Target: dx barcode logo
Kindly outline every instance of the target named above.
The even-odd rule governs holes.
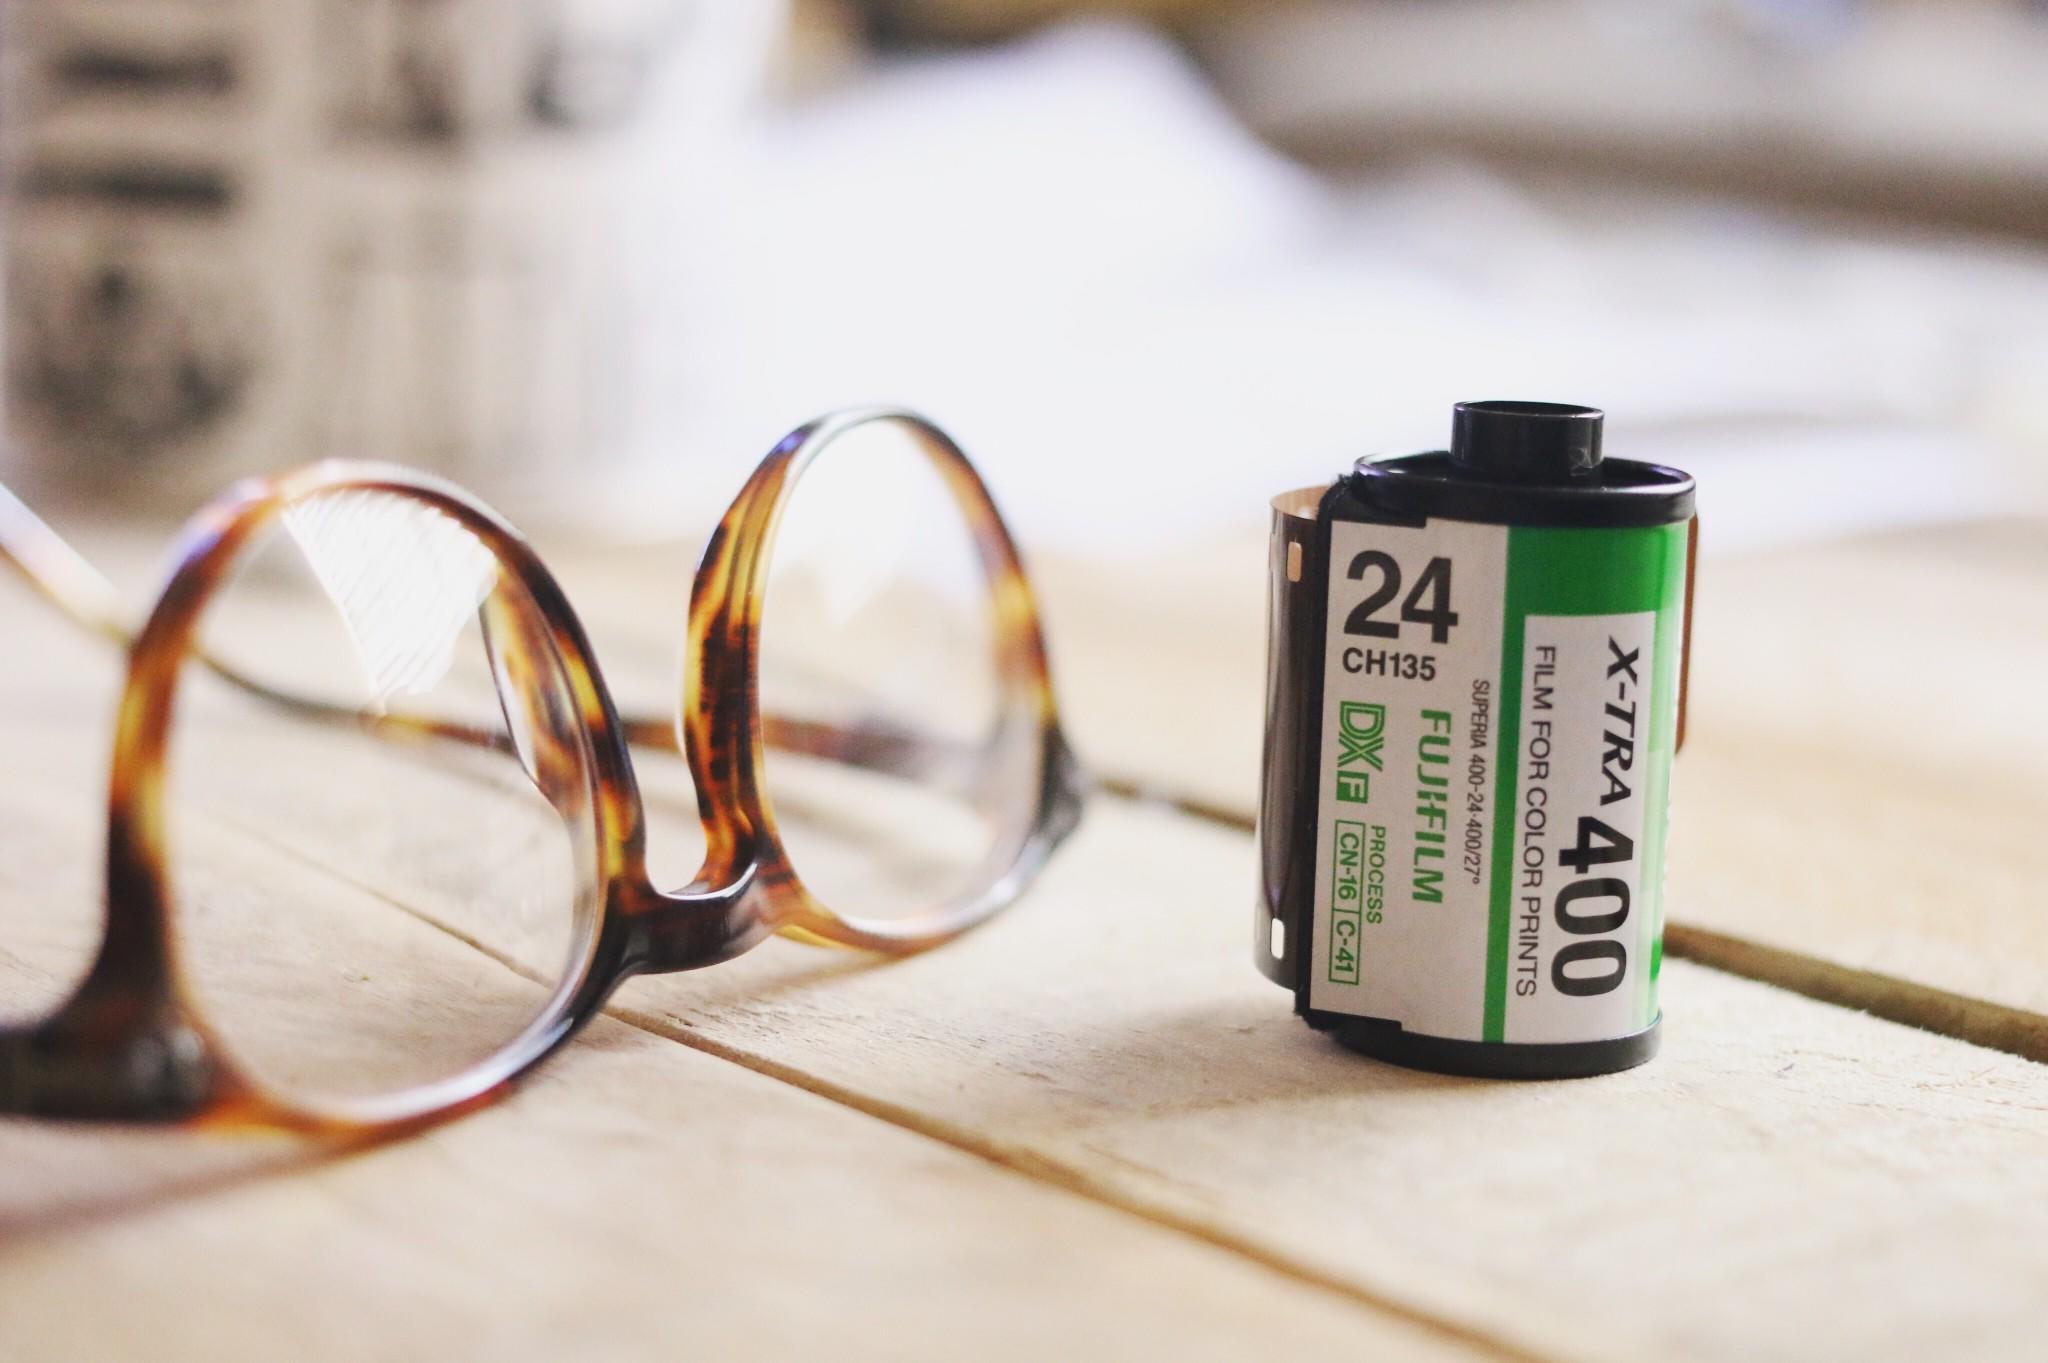
[[[1369,801],[1370,773],[1383,770],[1382,758],[1385,706],[1376,703],[1341,702],[1339,716],[1340,752],[1336,776],[1336,798],[1343,802],[1363,804]]]

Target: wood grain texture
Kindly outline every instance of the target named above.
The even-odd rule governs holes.
[[[1874,538],[1838,547],[1718,563],[1701,585],[1691,739],[1675,779],[1673,913],[1685,926],[1840,966],[1865,978],[1864,1006],[2006,1031],[2026,1054],[2048,1059],[2048,1022],[2022,1027],[1997,1009],[2048,1015],[2048,838],[2048,708],[2039,701],[2048,648],[2048,525],[2016,524]],[[1941,1000],[1942,995],[1994,1004],[1982,1019]],[[1714,941],[1678,934],[1678,946],[1706,954]]]
[[[1176,1353],[1223,1360],[1274,1349],[1442,1360],[1500,1357],[1451,1326],[1369,1306],[1027,1177],[628,1024],[604,1018],[510,1104],[392,1147],[339,1158],[303,1144],[0,1121],[0,1356],[12,1359],[798,1358],[828,1346],[846,1358],[1126,1357],[1172,1339]],[[276,796],[277,819],[267,830],[208,823],[180,842],[188,910],[218,917],[200,976],[209,1000],[240,1020],[230,1040],[298,1046],[308,1025],[354,1073],[409,1069],[410,1032],[458,1041],[463,1026],[491,1033],[494,1002],[531,1009],[538,987],[458,936],[493,937],[509,925],[451,892],[446,849],[496,816],[415,774],[400,785],[331,738],[317,761],[289,741],[226,777]],[[95,940],[106,738],[116,661],[14,597],[0,596],[0,632],[16,643],[0,686],[0,1013],[18,1020],[61,995]],[[389,835],[392,814],[419,826],[334,874],[313,849],[361,851],[365,828]]]
[[[224,1171],[221,1151],[167,1151],[158,1138],[0,1129],[8,1219],[0,1245],[0,1311],[9,1359],[805,1358],[826,1347],[847,1358],[1131,1357],[1168,1338],[1186,1356],[1234,1360],[1273,1348],[1434,1360],[1488,1356],[1434,1331],[1393,1319],[762,1077],[607,1020],[580,1042],[576,1055],[503,1108],[386,1150],[310,1166],[254,1150]]]
[[[801,1356],[827,1336],[851,1356],[1240,1356],[1286,1350],[1546,1358],[2036,1357],[2048,1326],[2048,1069],[1680,962],[1666,968],[1667,1054],[1645,1069],[1597,1080],[1522,1086],[1423,1076],[1364,1061],[1306,1030],[1247,961],[1252,844],[1243,832],[1161,809],[1100,800],[1078,840],[1013,914],[945,950],[893,964],[776,943],[717,971],[630,984],[612,1013],[513,1103],[425,1138],[333,1164],[297,1152],[151,1145],[149,1138],[0,1127],[0,1321],[24,1356]],[[1241,572],[1215,556],[1216,592],[1175,590],[1130,571],[1056,576],[1049,596],[1058,664],[1082,741],[1099,763],[1244,803],[1255,787],[1263,546]],[[490,946],[488,931],[401,858],[363,856],[348,835],[348,786],[317,792],[331,838],[247,853],[268,884],[298,884],[369,931],[404,906],[402,934],[419,968],[463,979],[484,966],[449,932],[418,932],[437,920]],[[1731,853],[1676,890],[1678,909],[1751,895],[1759,918],[1793,917],[1773,861],[1796,848]],[[1831,729],[1840,743],[1902,698],[1958,693],[1940,668],[1771,734]],[[1710,646],[1752,660],[1717,703],[1730,719],[1780,695],[1755,662],[1787,646],[1787,630]],[[690,847],[688,781],[650,767],[656,849]],[[1736,763],[1718,777],[1724,797],[1793,811],[1800,771],[1774,769],[1769,801]],[[672,627],[657,620],[616,673],[653,692]],[[64,836],[19,839],[13,881],[67,848]],[[1900,749],[1906,774],[1945,768],[1938,737]],[[1727,618],[1789,607],[1759,579]],[[1997,746],[1991,727],[1959,728],[1959,763]],[[1816,876],[1838,929],[1852,930],[1855,901]],[[1912,897],[1925,922],[1945,881],[1930,875]],[[1917,807],[1883,803],[1870,816],[1909,827]],[[1869,833],[1842,832],[1839,855],[1870,856]],[[1853,562],[1829,600],[1883,570]],[[1817,772],[1840,750],[1816,740],[1807,764]]]
[[[1707,561],[1699,579],[1689,740],[1675,775],[1670,897],[1673,950],[1869,1009],[2048,1059],[2048,914],[2042,913],[2048,850],[2048,709],[2036,696],[2048,662],[2048,525],[2014,522],[1880,536],[1834,545]],[[1161,567],[1043,566],[1059,671],[1078,745],[1103,771],[1249,824],[1256,803],[1263,680],[1264,542],[1247,537]]]
[[[1442,1360],[1499,1356],[1447,1326],[1384,1312],[1091,1202],[614,1019],[603,1019],[510,1104],[386,1149],[335,1159],[300,1144],[0,1123],[0,1310],[6,1358],[210,1359],[811,1357],[827,1340],[842,1357],[1130,1357],[1170,1338],[1178,1355],[1223,1360],[1276,1349]],[[244,837],[231,858],[270,906],[245,921],[246,958],[212,974],[213,992],[259,997],[280,960],[386,939],[378,969],[402,976],[399,1006],[539,992],[530,982],[378,894],[352,887],[296,855]],[[371,1068],[396,1019],[368,1017],[354,1039]],[[47,809],[43,826],[61,833],[65,816]]]
[[[2048,1245],[2038,1233],[2048,1197],[2048,1068],[1854,1014],[1681,962],[1666,969],[1667,1052],[1646,1068],[1596,1080],[1505,1085],[1407,1072],[1360,1059],[1307,1029],[1248,963],[1245,922],[1253,865],[1248,837],[1170,814],[1105,804],[1023,910],[952,948],[886,969],[830,968],[779,942],[717,974],[635,982],[617,1006],[680,1037],[1049,1178],[1353,1289],[1367,1300],[1408,1302],[1528,1352],[1565,1357],[2034,1357],[2048,1321]]]

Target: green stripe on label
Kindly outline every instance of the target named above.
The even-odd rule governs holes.
[[[1677,692],[1682,664],[1684,590],[1689,542],[1688,526],[1671,526],[1665,540],[1655,648],[1650,729],[1650,768],[1645,790],[1645,826],[1642,881],[1646,910],[1641,921],[1647,960],[1638,1027],[1648,1027],[1658,1013],[1657,994],[1661,965],[1666,883],[1665,864],[1669,816],[1669,785],[1676,740]]]
[[[1651,781],[1646,789],[1652,838],[1642,863],[1643,882],[1657,900],[1643,921],[1661,924],[1664,805],[1672,740],[1669,691],[1676,668],[1677,609],[1684,585],[1687,525],[1621,529],[1566,529],[1515,527],[1509,530],[1502,635],[1494,795],[1495,802],[1483,1036],[1489,1043],[1505,1040],[1508,963],[1516,866],[1515,849],[1526,618],[1530,616],[1569,616],[1659,612],[1653,694]]]

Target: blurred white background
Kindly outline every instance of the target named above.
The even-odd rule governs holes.
[[[139,165],[152,98],[254,102],[229,44],[206,96],[201,42],[158,44],[124,68],[77,37],[90,23],[15,24],[9,39],[15,192],[8,472],[97,500],[126,490],[181,512],[233,473],[335,453],[439,466],[538,526],[640,537],[702,525],[782,430],[826,407],[875,402],[915,405],[951,427],[981,463],[1026,540],[1063,549],[1132,555],[1261,523],[1264,498],[1372,454],[1441,445],[1454,400],[1505,396],[1591,403],[1610,412],[1609,450],[1698,472],[1714,553],[1889,525],[2015,514],[2048,498],[2048,10],[1988,0],[1567,0],[1086,6],[989,0],[817,0],[797,6],[765,78],[726,1],[562,2],[525,18],[561,102],[464,99],[406,172],[446,202],[403,218],[407,242],[441,244],[344,363],[294,353],[290,318],[238,322],[257,371],[233,403],[269,413],[257,443],[216,440],[232,409],[144,438],[49,439],[49,343],[23,330],[22,299],[58,312],[71,394],[135,390],[188,398],[222,373],[197,321],[125,305],[88,271],[77,302],[50,304],[49,254],[22,226],[63,200],[67,252],[95,242],[124,259],[162,238],[203,274],[210,249],[164,194],[95,192],[76,171],[78,102],[129,111],[83,164]],[[517,164],[514,221],[555,222],[551,193],[577,210],[580,262],[688,260],[687,271],[565,269],[506,226],[505,127],[530,140],[574,129],[587,140]],[[459,57],[505,19],[451,0],[397,5],[434,38],[417,65],[508,78]],[[647,62],[684,50],[728,92],[718,100],[607,101],[605,83],[648,79]],[[63,11],[182,14],[185,34],[213,32],[180,0],[86,0]],[[397,371],[418,397],[383,410],[336,377]],[[554,338],[525,369],[484,363],[544,317]],[[518,420],[540,393],[591,421]],[[318,310],[319,288],[240,304]],[[474,287],[479,252],[497,262],[486,313]],[[265,392],[263,356],[302,396]],[[81,50],[101,64],[99,84],[75,79]]]

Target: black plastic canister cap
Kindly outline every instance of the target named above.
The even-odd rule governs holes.
[[[1596,408],[1548,402],[1496,400],[1460,403],[1455,406],[1450,454],[1455,468],[1492,479],[1528,483],[1563,483],[1587,477],[1601,464],[1604,413]]]

